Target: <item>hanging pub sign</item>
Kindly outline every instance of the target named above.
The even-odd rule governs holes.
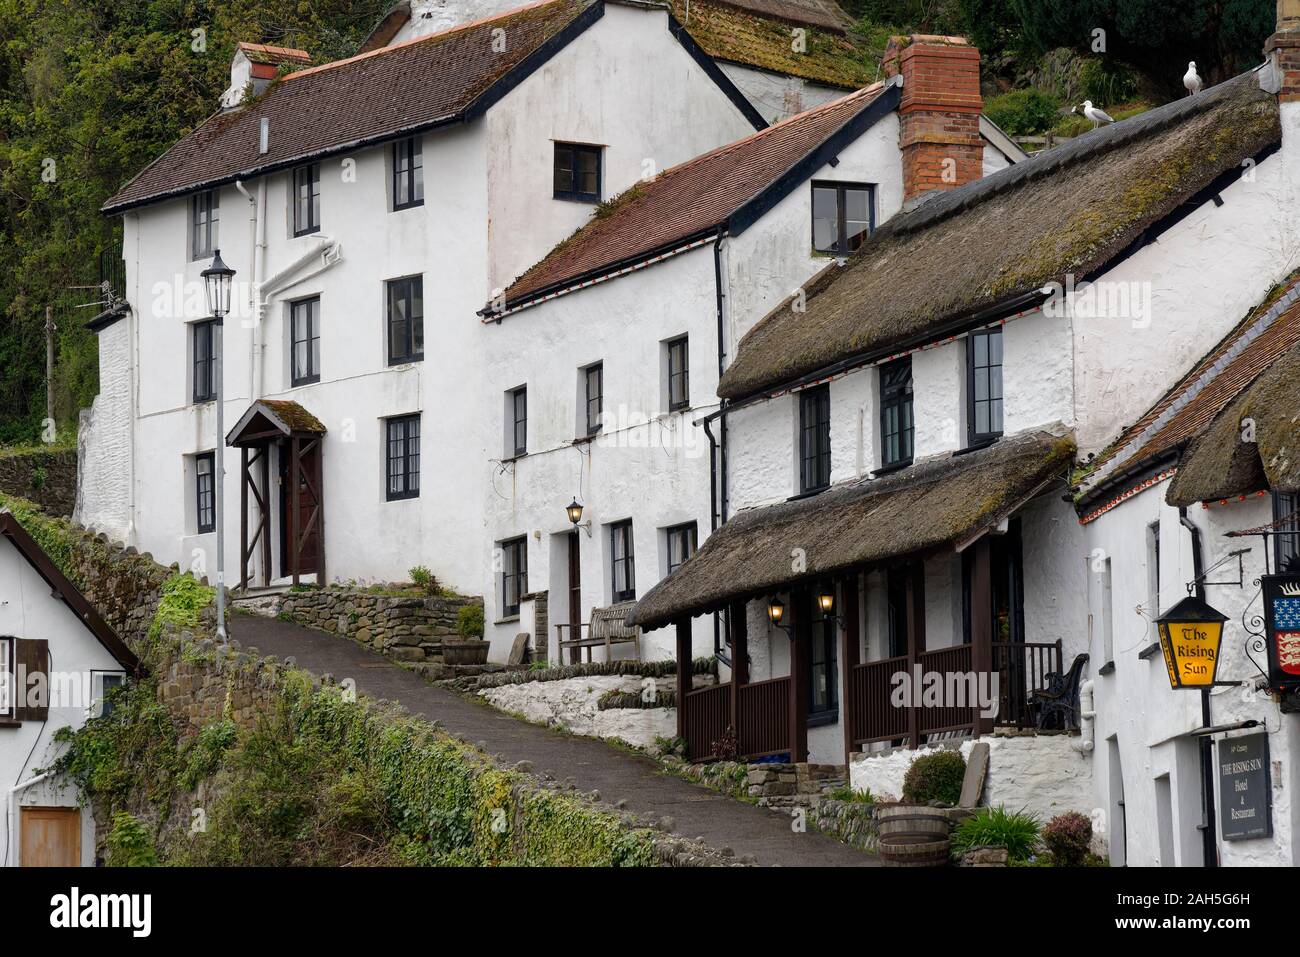
[[[1266,575],[1261,578],[1266,630],[1265,639],[1268,659],[1270,687],[1277,689],[1300,688],[1300,574]]]
[[[1272,805],[1268,734],[1261,733],[1240,737],[1222,739],[1218,743],[1218,755],[1222,838],[1228,841],[1268,838],[1272,835],[1271,809]]]
[[[1172,689],[1206,689],[1215,684],[1225,616],[1198,597],[1188,596],[1171,608],[1156,620],[1160,642]]]

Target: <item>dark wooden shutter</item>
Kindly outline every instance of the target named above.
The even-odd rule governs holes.
[[[49,706],[49,660],[48,641],[43,639],[16,639],[14,643],[15,649],[15,718],[20,721],[43,721],[48,718]],[[35,695],[37,689],[33,687],[33,677],[36,673],[44,676],[39,685],[39,699],[29,699],[29,694]]]

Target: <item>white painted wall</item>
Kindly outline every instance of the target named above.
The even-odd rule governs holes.
[[[10,788],[35,777],[33,769],[49,767],[64,748],[53,741],[60,727],[78,728],[86,721],[92,670],[121,673],[123,669],[63,601],[53,596],[49,587],[8,539],[0,538],[0,635],[49,641],[51,687],[66,690],[66,696],[52,697],[47,721],[0,726],[0,801],[4,802],[3,814],[8,818]],[[56,778],[17,793],[13,824],[13,848],[8,848],[9,830],[0,827],[0,840],[8,849],[1,862],[14,866],[21,864],[21,834],[18,807],[78,807],[80,791],[67,778]],[[81,812],[81,864],[88,867],[94,864],[94,820],[88,809]]]
[[[798,77],[777,73],[739,64],[719,61],[718,65],[722,71],[737,87],[767,122],[774,123],[841,97],[848,91],[828,86]]]
[[[132,373],[131,351],[133,315],[129,315],[98,333],[100,392],[89,409],[81,413],[78,432],[79,462],[74,520],[121,541],[129,540],[132,535],[130,497],[131,471],[133,467],[131,427]]]

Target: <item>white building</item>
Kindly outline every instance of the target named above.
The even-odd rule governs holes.
[[[95,827],[91,809],[81,807],[79,789],[63,776],[36,770],[50,767],[63,749],[54,739],[61,728],[80,728],[89,716],[103,714],[106,694],[139,670],[135,656],[8,511],[0,512],[0,780],[4,781],[5,825],[3,863],[7,866],[92,866],[95,862]]]
[[[127,308],[100,317],[101,392],[83,430],[80,521],[207,575],[214,566],[215,329],[207,320],[200,275],[217,250],[239,272],[236,309],[224,329],[224,410],[230,441],[250,457],[249,481],[232,451],[225,478],[227,583],[242,579],[241,529],[247,537],[247,579],[257,585],[293,574],[337,579],[402,580],[413,565],[428,565],[443,583],[467,592],[479,586],[483,503],[493,481],[484,436],[499,418],[479,405],[485,357],[476,309],[612,198],[649,172],[674,165],[764,125],[747,101],[685,34],[673,31],[665,8],[600,0],[554,0],[283,76],[260,91],[244,82],[248,57],[293,63],[296,52],[241,46],[226,99],[239,104],[214,116],[135,177],[104,208],[124,220]],[[294,437],[304,455],[296,482],[289,479]],[[300,521],[292,532],[296,484]],[[241,489],[250,490],[241,521]]]

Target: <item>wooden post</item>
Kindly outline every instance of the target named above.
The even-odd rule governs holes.
[[[790,656],[790,725],[789,738],[791,763],[807,761],[807,725],[809,673],[810,669],[811,621],[809,603],[812,597],[806,588],[798,588],[792,596],[790,613],[792,617]]]
[[[676,692],[677,706],[677,736],[684,741],[688,741],[686,718],[686,698],[691,688],[692,664],[691,621],[688,617],[676,620],[676,650],[677,672]],[[695,757],[688,753],[687,758]]]
[[[326,572],[325,513],[323,487],[323,436],[318,436],[315,443],[315,479],[317,555],[317,587],[325,587],[328,582]]]
[[[241,446],[241,457],[240,483],[241,493],[240,497],[241,507],[241,526],[240,543],[241,569],[240,588],[241,592],[246,591],[249,583],[249,549],[248,545],[249,531],[249,513],[248,488],[251,478],[249,472],[249,454],[247,446]]]
[[[289,545],[293,586],[297,588],[300,583],[299,565],[300,505],[299,491],[300,449],[300,441],[296,437],[291,439],[291,456],[289,474],[291,489],[291,508]]]
[[[991,548],[989,537],[985,536],[971,546],[973,557],[970,586],[971,592],[971,668],[976,675],[988,675],[992,670],[992,646],[993,624],[992,601]],[[977,735],[992,732],[994,719],[982,717],[976,709],[973,732]]]
[[[925,648],[924,561],[919,559],[911,564],[906,584],[908,659],[908,677],[910,681],[915,666],[919,664],[919,657]],[[921,707],[919,702],[914,702],[908,713],[908,730],[909,746],[913,749],[919,748],[921,743],[920,717]]]
[[[262,562],[262,577],[264,586],[269,587],[271,580],[272,547],[271,538],[272,530],[271,507],[270,465],[271,447],[269,442],[262,445],[260,454],[261,484],[262,494],[260,506],[259,524],[261,528]]]
[[[737,758],[742,758],[744,753],[740,751],[741,734],[740,699],[742,687],[749,682],[748,668],[746,602],[736,602],[730,606],[728,615],[732,654],[731,725],[737,744],[738,753]]]
[[[850,756],[854,749],[854,732],[857,702],[853,698],[853,673],[859,662],[860,623],[859,618],[859,580],[856,573],[842,581],[841,614],[843,625],[839,633],[840,644],[841,698],[840,712],[844,741],[845,763],[847,768],[850,762]]]

